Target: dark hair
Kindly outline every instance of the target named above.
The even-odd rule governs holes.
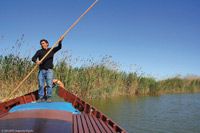
[[[40,45],[42,41],[45,41],[47,43],[49,42],[45,39],[41,39],[40,41]]]

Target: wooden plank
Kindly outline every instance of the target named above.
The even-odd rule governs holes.
[[[88,117],[90,120],[93,126],[95,131],[97,132],[95,133],[101,133],[100,129],[99,128],[95,122],[93,118],[93,117],[90,116],[92,115],[88,115]]]
[[[115,133],[116,132],[112,126],[108,124],[110,123],[107,122],[106,124],[108,125],[109,129]]]
[[[115,133],[115,132],[112,128],[111,130],[108,126],[110,125],[108,125],[100,119],[99,121],[102,125],[106,131],[108,133]]]
[[[73,131],[74,133],[78,133],[78,125],[76,124],[78,124],[77,120],[76,115],[73,115]]]
[[[90,131],[90,133],[95,133],[94,129],[90,120],[88,116],[88,114],[84,114],[86,122],[87,122],[88,127]]]
[[[89,133],[89,129],[85,118],[84,115],[84,114],[79,115],[81,116],[81,118],[84,130],[85,133]]]
[[[84,133],[84,129],[82,124],[83,124],[81,120],[81,115],[76,115],[78,124],[78,132],[80,133]]]
[[[106,133],[105,129],[104,129],[99,121],[96,117],[92,115],[91,117],[93,118],[96,124],[99,128],[102,133]]]

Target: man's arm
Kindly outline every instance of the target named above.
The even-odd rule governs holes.
[[[59,42],[58,46],[53,49],[54,53],[55,53],[62,48],[62,41],[64,38],[62,35],[59,40]]]
[[[54,53],[55,53],[62,48],[62,42],[60,41],[57,47],[53,48]]]
[[[36,63],[37,60],[39,55],[39,54],[38,50],[32,58],[32,61]]]
[[[39,51],[38,50],[32,58],[32,61],[38,65],[42,64],[41,63],[38,59],[39,55]]]

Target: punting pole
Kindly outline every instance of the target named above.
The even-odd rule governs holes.
[[[40,61],[40,62],[44,61],[44,60],[49,54],[53,49],[53,48],[57,46],[60,40],[61,41],[71,30],[72,29],[73,29],[82,18],[93,8],[98,1],[99,0],[95,0],[95,1],[82,15],[68,28],[64,33],[54,44],[51,48],[46,54]],[[34,67],[27,75],[18,85],[6,98],[1,101],[4,102],[10,99],[8,98],[12,98],[11,97],[21,86],[29,77],[35,70],[38,66],[37,63]]]

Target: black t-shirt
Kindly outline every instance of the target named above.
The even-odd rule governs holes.
[[[53,69],[53,57],[56,52],[61,49],[62,45],[60,42],[59,45],[57,47],[53,48],[53,49],[49,54],[39,66],[39,69],[45,69],[45,70],[49,69]],[[32,61],[35,62],[37,61],[37,59],[41,60],[50,49],[50,48],[46,49],[42,49],[38,50],[32,58]]]

